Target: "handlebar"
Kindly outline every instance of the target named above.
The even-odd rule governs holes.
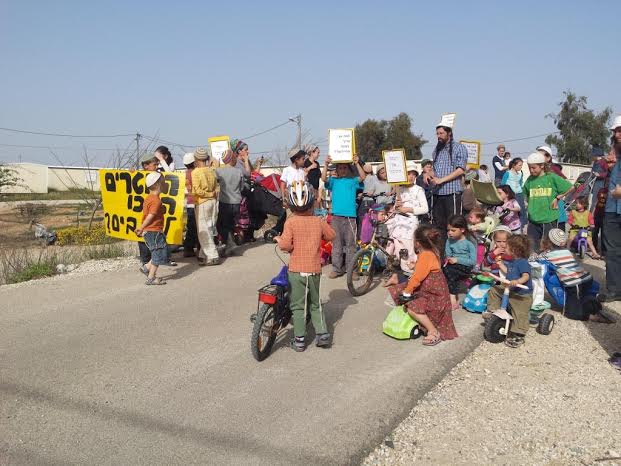
[[[487,276],[485,277],[491,278],[498,282],[506,285],[510,285],[510,281],[506,279],[492,274],[488,272],[485,272],[481,275]],[[528,289],[528,287],[524,285],[520,284],[516,284],[515,287],[523,289]]]

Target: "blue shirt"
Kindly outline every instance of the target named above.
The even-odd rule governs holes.
[[[466,266],[475,266],[477,259],[477,255],[476,248],[473,242],[472,242],[467,239],[456,240],[448,238],[445,247],[445,254],[447,258],[450,257],[457,259],[457,263]]]
[[[332,177],[326,182],[325,187],[332,192],[332,214],[337,216],[348,217],[357,217],[356,200],[357,190],[362,188],[359,177],[354,177],[338,178]]]
[[[516,280],[520,279],[523,273],[527,273],[529,277],[528,281],[524,284],[529,289],[516,288],[512,290],[518,294],[523,295],[528,295],[532,294],[533,290],[531,267],[527,260],[523,258],[519,258],[509,261],[504,261],[507,267],[506,280]]]
[[[611,172],[609,180],[608,193],[605,209],[605,213],[612,213],[621,214],[621,199],[614,199],[611,193],[617,185],[621,185],[621,158],[616,163]]]
[[[455,141],[451,140],[452,150],[452,161],[449,151],[449,144],[445,144],[438,154],[434,149],[433,157],[433,165],[436,177],[441,178],[447,176],[453,172],[458,168],[462,168],[465,173],[468,155],[465,146]],[[439,195],[447,195],[456,193],[460,193],[464,190],[460,177],[459,177],[441,185],[437,193]]]
[[[507,170],[503,176],[502,175],[501,185],[509,185],[516,195],[522,193],[523,177],[523,172],[517,173],[511,170]]]

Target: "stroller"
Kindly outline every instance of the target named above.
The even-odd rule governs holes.
[[[597,179],[596,173],[590,172],[584,172],[579,175],[574,184],[574,190],[565,197],[565,210],[568,216],[573,208],[576,200],[581,197],[585,197],[590,198],[594,185]]]
[[[265,231],[264,236],[265,241],[272,242],[274,237],[282,233],[286,219],[286,211],[283,204],[279,187],[280,183],[280,176],[276,174],[272,174],[266,177],[254,176],[250,180],[246,196],[249,216],[249,224],[246,235],[247,238],[254,238],[254,232],[264,226],[266,220],[268,215],[272,215],[278,217],[276,225],[272,228]]]

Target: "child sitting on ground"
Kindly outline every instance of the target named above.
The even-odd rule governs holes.
[[[575,258],[571,251],[566,248],[567,236],[562,230],[556,228],[549,231],[548,236],[541,241],[541,254],[531,256],[531,260],[545,260],[551,263],[556,269],[555,273],[565,292],[564,308],[566,317],[571,319],[604,323],[611,323],[612,321],[601,313],[601,307],[591,302],[587,303],[584,298],[592,295],[591,290],[593,283],[593,276],[583,268]]]
[[[468,226],[466,220],[463,216],[456,215],[449,218],[447,230],[448,238],[445,247],[446,264],[443,269],[447,281],[450,294],[451,306],[454,311],[458,308],[458,296],[461,286],[460,282],[469,277],[473,268],[477,263],[477,252],[474,243],[469,240]]]
[[[403,290],[404,296],[410,297],[413,292],[417,292],[413,299],[405,304],[405,308],[410,316],[416,320],[426,330],[427,334],[423,341],[424,346],[433,346],[444,340],[454,339],[458,336],[453,322],[447,283],[445,278],[441,271],[440,253],[441,245],[440,231],[428,225],[422,225],[417,228],[414,235],[414,239],[417,255],[417,261],[411,265],[414,269],[411,277],[408,282],[390,288],[390,292],[396,303],[399,291]]]
[[[506,261],[514,259],[507,252],[507,242],[512,233],[505,227],[497,227],[492,234],[492,244],[489,253],[485,255],[482,266],[483,269],[488,270],[497,275],[499,272],[499,262]]]
[[[293,315],[294,335],[291,346],[295,351],[300,352],[304,351],[306,347],[305,339],[306,333],[306,312],[310,312],[311,318],[316,334],[316,347],[328,347],[330,343],[330,336],[328,332],[320,298],[321,264],[321,241],[333,241],[335,237],[335,231],[320,217],[311,215],[315,200],[313,187],[308,183],[294,181],[289,189],[288,204],[290,209],[296,213],[286,221],[282,235],[274,238],[281,250],[291,253],[288,272],[288,278],[290,286],[289,305]]]
[[[168,251],[165,234],[163,233],[164,219],[164,209],[161,201],[159,197],[162,191],[163,181],[163,176],[158,172],[153,172],[146,175],[145,186],[150,191],[143,204],[143,216],[141,226],[135,230],[136,235],[144,238],[144,241],[150,252],[151,258],[144,266],[148,272],[148,276],[146,281],[146,285],[165,285],[166,281],[156,277],[156,273],[160,265],[168,264]]]
[[[516,348],[524,344],[524,338],[529,328],[529,316],[533,301],[533,286],[531,276],[531,267],[528,261],[531,249],[529,238],[524,235],[512,235],[507,242],[507,253],[513,256],[513,260],[498,262],[500,270],[505,274],[506,279],[510,281],[510,290],[509,301],[512,311],[512,318],[510,329],[510,334],[504,343],[509,347]],[[500,308],[505,285],[500,284],[491,288],[488,295],[488,311],[484,312],[483,318],[489,318],[493,311]],[[524,285],[526,289],[516,287],[517,284]]]
[[[593,214],[587,209],[588,205],[588,199],[585,197],[578,197],[575,202],[575,210],[572,210],[568,218],[568,222],[570,226],[569,237],[568,244],[571,246],[580,229],[588,229],[587,243],[593,259],[599,259],[601,258],[594,245],[592,238],[592,231],[595,225]]]

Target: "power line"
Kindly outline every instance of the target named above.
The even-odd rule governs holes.
[[[76,135],[72,134],[52,133],[32,131],[26,130],[7,128],[0,127],[0,130],[11,132],[26,134],[37,135],[52,136],[61,137],[84,138],[114,138],[123,137],[134,136],[134,134],[126,134],[104,135]]]
[[[44,146],[30,145],[8,144],[0,143],[0,147],[26,148],[38,149],[42,149],[69,150],[76,150],[85,149],[97,151],[104,151],[115,150],[118,148],[91,148],[83,146],[82,147],[72,146]]]
[[[504,143],[514,142],[533,139],[539,138],[550,135],[555,134],[559,134],[560,132],[561,131],[556,131],[554,132],[550,132],[542,134],[531,136],[521,138],[511,139],[500,141],[499,141],[484,143],[481,145],[490,145]]]
[[[249,136],[243,137],[240,139],[245,140],[250,139],[258,136],[272,131],[286,125],[292,121],[288,120],[287,121],[268,129],[254,134]]]

